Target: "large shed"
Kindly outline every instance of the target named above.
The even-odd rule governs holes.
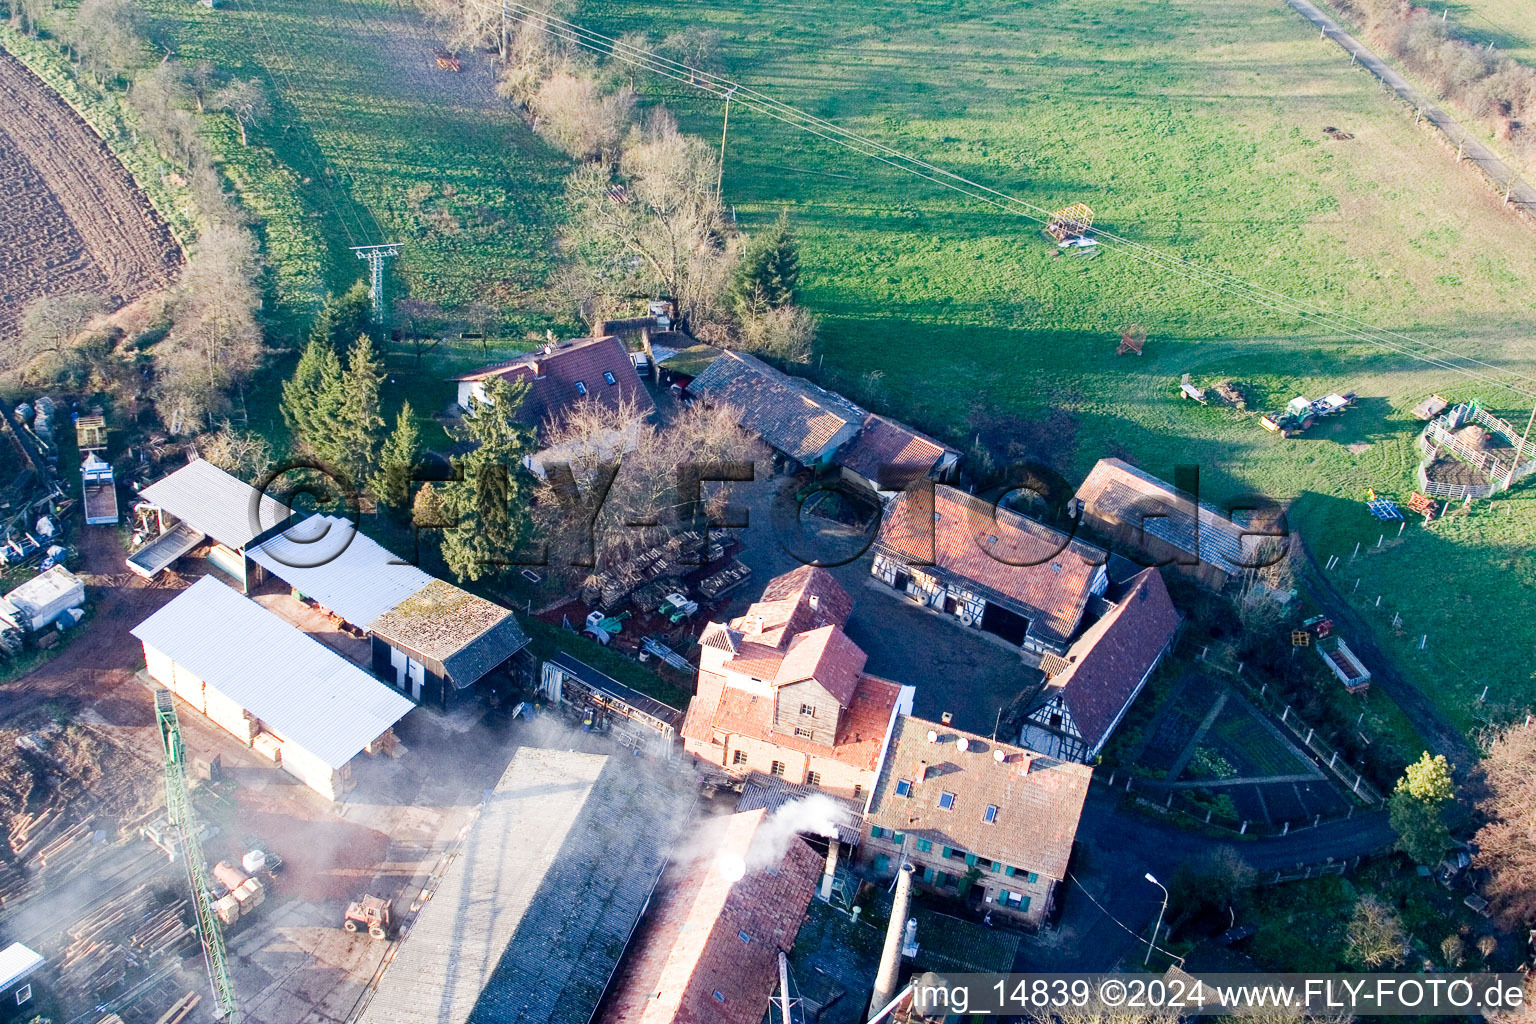
[[[434,577],[362,534],[354,522],[334,515],[316,514],[280,534],[254,545],[248,554],[264,570],[346,622],[364,629],[395,606],[432,583]]]
[[[359,1024],[585,1024],[591,1020],[688,819],[694,796],[680,777],[635,758],[523,747],[517,752],[436,889],[381,976]]]
[[[230,577],[245,591],[261,580],[261,570],[253,566],[247,556],[247,549],[260,539],[283,529],[291,515],[287,505],[200,458],[143,489],[140,496],[156,510],[158,536],[126,559],[129,570],[151,579],[204,541],[210,541],[207,560]]]
[[[445,707],[530,643],[511,611],[443,581],[434,579],[429,584],[396,605],[370,624],[374,673],[409,692],[414,700],[432,699]]]
[[[323,796],[337,800],[350,786],[350,761],[363,750],[376,750],[395,724],[414,707],[411,702],[296,627],[212,577],[204,577],[131,631],[142,642],[148,675],[245,744],[276,760],[281,767]]]
[[[566,704],[584,712],[590,727],[605,731],[630,746],[664,758],[673,757],[684,716],[683,712],[621,683],[563,651],[546,660],[541,668],[539,690],[553,702]]]

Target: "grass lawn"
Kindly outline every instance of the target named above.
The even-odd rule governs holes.
[[[1480,184],[1278,0],[1175,0],[1159,4],[1082,0],[1009,5],[983,0],[842,4],[816,0],[789,9],[759,0],[709,0],[659,9],[630,0],[592,0],[584,20],[611,34],[638,28],[663,33],[695,23],[722,31],[730,74],[785,101],[1049,208],[1086,200],[1112,230],[1289,295],[1528,374],[1536,367],[1527,339],[1536,324],[1536,273],[1530,232],[1502,214]],[[1178,463],[1198,463],[1209,499],[1255,489],[1291,503],[1292,522],[1319,555],[1348,554],[1356,539],[1380,534],[1361,501],[1367,488],[1407,497],[1417,456],[1408,408],[1431,391],[1509,405],[1510,397],[1375,347],[1334,336],[1112,251],[1092,260],[1053,259],[1036,226],[743,110],[733,112],[723,192],[748,228],[788,210],[801,235],[804,299],[823,317],[821,371],[827,382],[965,447],[979,437],[1003,457],[1037,457],[1076,479],[1103,455],[1123,455],[1166,477]],[[1513,543],[1536,527],[1536,504],[1525,490],[1449,525],[1407,528],[1403,544],[1357,562],[1361,602],[1384,593],[1382,629],[1400,609],[1410,633],[1430,632],[1428,650],[1404,658],[1407,669],[1466,728],[1476,723],[1467,704],[1489,682],[1498,696],[1528,702],[1536,688],[1520,644],[1499,644],[1506,621],[1531,619],[1536,563]],[[1283,441],[1261,430],[1254,415],[1175,400],[1180,374],[1247,382],[1254,410],[1340,388],[1359,392],[1362,404],[1308,437]],[[719,104],[665,81],[646,87],[678,112],[686,129],[717,137]],[[1115,357],[1115,330],[1134,320],[1150,331],[1145,357]],[[1356,135],[1351,142],[1328,141],[1321,128],[1332,124]]]
[[[407,293],[451,306],[474,300],[488,301],[509,313],[529,303],[552,266],[550,227],[567,163],[533,135],[505,102],[495,96],[490,65],[482,56],[466,55],[462,73],[440,71],[432,58],[438,40],[409,5],[385,0],[278,0],[211,8],[178,0],[143,0],[156,40],[187,63],[206,58],[229,73],[266,82],[276,102],[271,123],[255,130],[249,147],[240,144],[237,125],[227,116],[216,118],[207,135],[224,169],[258,220],[282,313],[299,326],[327,289],[340,290],[365,274],[349,246],[398,241],[403,253],[392,267],[394,294]]]
[[[1536,64],[1536,3],[1531,0],[1461,0],[1444,6],[1450,9],[1450,18],[1458,33],[1466,38],[1483,44],[1492,43],[1496,51],[1529,64]]]

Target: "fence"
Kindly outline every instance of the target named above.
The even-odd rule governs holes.
[[[1356,808],[1350,807],[1347,813],[1325,819],[1321,814],[1296,821],[1267,822],[1218,817],[1213,809],[1199,805],[1173,788],[1159,788],[1156,781],[1137,777],[1118,769],[1110,770],[1106,776],[1101,768],[1091,777],[1090,782],[1120,790],[1133,797],[1138,806],[1161,817],[1179,819],[1193,826],[1239,838],[1257,839],[1287,836],[1336,821],[1352,818]]]
[[[1419,436],[1418,443],[1425,456],[1417,468],[1417,480],[1427,496],[1454,499],[1489,497],[1536,471],[1536,445],[1524,440],[1512,425],[1486,412],[1475,403],[1460,403],[1430,422]],[[1443,452],[1448,451],[1486,476],[1489,482],[1482,485],[1448,484],[1429,480],[1427,469]],[[1473,448],[1454,435],[1454,431],[1470,424],[1476,424],[1508,441],[1511,446],[1507,461],[1494,452]]]

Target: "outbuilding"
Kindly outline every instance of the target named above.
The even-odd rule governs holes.
[[[350,762],[362,751],[376,752],[390,744],[392,727],[413,708],[411,702],[296,627],[213,577],[204,577],[131,631],[143,644],[147,674],[246,745],[268,757],[322,796],[338,800],[351,786]]]
[[[143,489],[141,497],[153,507],[158,536],[127,558],[128,569],[150,579],[207,540],[207,560],[245,592],[261,581],[261,570],[247,559],[247,549],[260,539],[282,530],[291,513],[285,504],[200,458]]]
[[[559,652],[542,665],[539,691],[552,702],[565,704],[584,713],[591,727],[607,732],[631,747],[644,750],[656,756],[670,759],[675,752],[678,733],[684,718],[683,712],[621,683],[564,652]]]
[[[0,951],[0,1019],[7,1020],[30,1013],[34,1004],[33,976],[46,962],[41,955],[19,942],[14,942]]]

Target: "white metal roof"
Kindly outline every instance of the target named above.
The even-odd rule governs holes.
[[[317,514],[248,551],[251,558],[275,576],[350,623],[365,627],[432,582],[434,578],[357,531],[355,523],[340,517]]]
[[[133,635],[238,703],[282,737],[339,769],[414,708],[412,702],[291,624],[212,577],[204,577],[131,631]]]
[[[141,490],[142,498],[229,547],[242,548],[258,535],[284,521],[289,515],[288,507],[269,494],[265,494],[204,460],[198,459]],[[257,509],[258,497],[260,501],[259,515]]]
[[[0,951],[0,990],[6,989],[23,980],[43,965],[45,961],[42,956],[19,942],[15,942]]]

